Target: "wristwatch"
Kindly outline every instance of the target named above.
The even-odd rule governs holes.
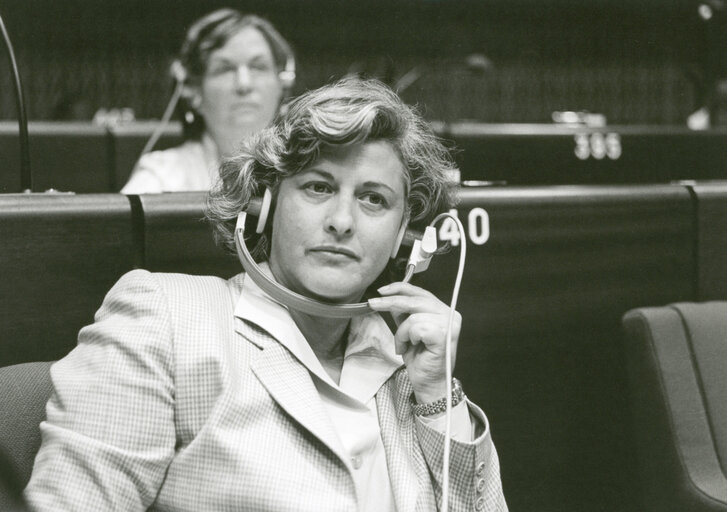
[[[423,404],[418,404],[415,399],[413,392],[410,398],[413,413],[417,416],[429,416],[446,411],[446,397],[444,397],[435,401]],[[466,398],[463,389],[459,380],[453,377],[452,382],[452,398],[451,402],[453,407]]]

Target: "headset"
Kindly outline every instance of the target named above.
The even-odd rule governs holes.
[[[278,72],[278,77],[284,91],[284,97],[293,88],[296,78],[296,66],[293,54],[287,50],[287,46],[279,36],[271,34],[265,34],[275,40],[281,48],[286,48],[286,60],[283,70]],[[182,86],[186,85],[189,74],[187,70],[180,59],[175,59],[170,66],[170,73],[174,79],[177,86]]]
[[[248,250],[245,241],[245,225],[248,214],[257,218],[255,233],[263,234],[272,203],[272,195],[266,187],[262,196],[250,199],[246,208],[238,214],[234,235],[235,245],[238,257],[245,271],[259,287],[275,300],[293,309],[315,316],[334,318],[345,318],[368,314],[373,311],[366,302],[347,304],[338,304],[316,300],[297,293],[281,285],[269,276],[256,264]],[[412,254],[410,255],[406,273],[403,281],[408,282],[413,274],[426,270],[432,255],[437,251],[436,231],[432,226],[428,226],[423,234],[407,229],[406,221],[400,229],[392,251],[391,258],[396,256],[402,244],[412,246]]]

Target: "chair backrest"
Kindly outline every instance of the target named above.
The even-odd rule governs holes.
[[[664,511],[727,511],[727,370],[727,301],[716,301],[703,303],[680,303],[662,307],[634,309],[622,318],[627,340],[626,349],[638,455],[645,510]]]
[[[16,510],[20,508],[17,498],[18,491],[25,487],[31,475],[35,457],[41,442],[39,425],[45,418],[45,407],[52,390],[49,370],[51,362],[31,362],[0,368],[0,425],[0,450],[4,457],[2,472],[4,485],[0,485],[0,510]]]
[[[698,279],[698,300],[703,301],[727,299],[727,266],[725,262],[727,250],[727,182],[711,182],[695,183],[692,187],[697,209]]]
[[[205,198],[205,194],[197,192],[184,193],[139,195],[139,200],[144,217],[143,251],[144,257],[144,268],[154,272],[180,272],[198,275],[214,275],[227,278],[239,273],[242,269],[236,256],[225,252],[215,244],[210,224],[204,220],[203,210]],[[182,250],[179,242],[183,244]]]

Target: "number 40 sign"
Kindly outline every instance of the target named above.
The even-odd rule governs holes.
[[[483,245],[488,241],[490,234],[489,214],[482,208],[477,207],[470,210],[467,215],[465,226],[466,235],[470,242],[476,245]],[[455,221],[449,218],[445,218],[440,225],[438,232],[438,238],[442,241],[449,241],[452,246],[458,246],[460,242],[460,234]],[[452,208],[449,213],[459,218],[458,210]]]

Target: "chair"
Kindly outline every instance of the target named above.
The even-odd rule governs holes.
[[[45,405],[51,394],[52,387],[49,370],[51,362],[31,362],[0,368],[0,426],[0,453],[2,453],[2,466],[0,492],[0,510],[22,510],[21,506],[18,502],[18,494],[25,486],[30,479],[35,457],[41,442],[39,425],[45,418]]]
[[[144,268],[153,272],[179,272],[197,275],[214,275],[227,279],[243,270],[236,256],[227,253],[215,245],[210,224],[204,221],[204,211],[205,194],[200,192],[187,192],[168,194],[148,194],[137,196],[144,215],[143,238]],[[184,240],[184,249],[180,251],[180,240]]]
[[[643,510],[674,511],[727,511],[727,370],[727,301],[700,303],[681,303],[660,307],[634,309],[624,314],[623,323],[626,336],[626,351],[644,504]]]

